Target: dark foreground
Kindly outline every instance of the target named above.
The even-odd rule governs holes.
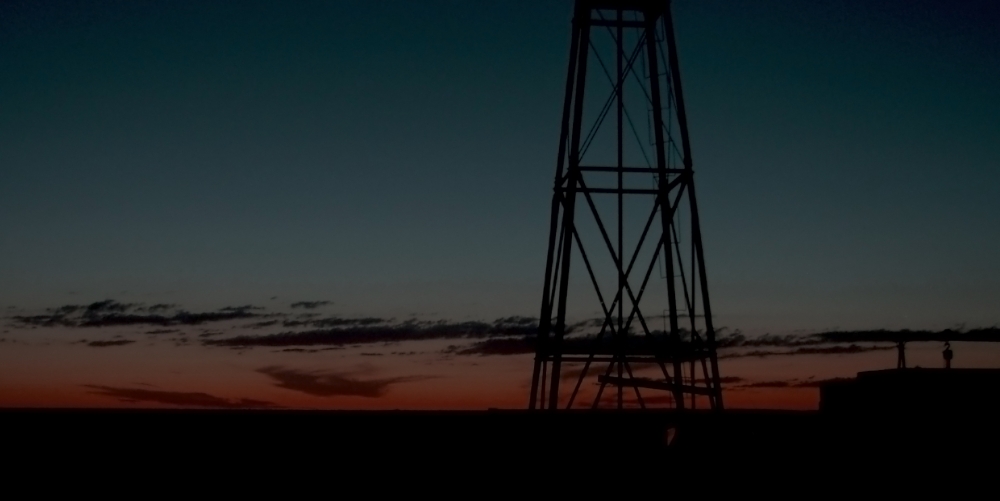
[[[915,478],[950,471],[968,472],[996,467],[1000,442],[995,415],[930,413],[907,414],[823,414],[815,412],[728,411],[724,413],[616,412],[532,413],[521,411],[444,412],[207,411],[79,410],[2,410],[0,416],[5,435],[3,452],[18,468],[87,471],[92,467],[106,474],[161,475],[212,471],[215,478],[237,475],[242,479],[328,476],[335,472],[341,479],[356,474],[428,473],[438,475],[467,470],[505,482],[537,477],[547,471],[589,472],[576,481],[621,470],[637,476],[649,473],[727,478],[765,474],[843,483],[868,479]]]

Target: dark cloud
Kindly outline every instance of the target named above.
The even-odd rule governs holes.
[[[512,355],[530,353],[534,353],[536,336],[532,334],[518,337],[500,338],[492,338],[470,344],[466,346],[450,346],[444,352],[462,355]],[[566,337],[562,341],[561,351],[567,355],[588,355],[593,354],[610,355],[614,353],[616,348],[612,336],[606,335],[599,339],[593,335],[575,335]],[[623,341],[626,351],[632,354],[651,355],[655,354],[657,349],[664,350],[666,346],[663,336],[654,334],[655,342],[646,336],[640,335],[629,336]],[[688,350],[694,346],[689,342],[681,342],[681,350]]]
[[[886,348],[880,347],[842,346],[823,346],[840,343],[835,337],[824,334],[800,335],[767,335],[752,337],[748,337],[737,331],[731,335],[721,336],[717,339],[718,349],[737,348],[796,348],[792,350],[760,350],[724,354],[721,358],[730,358],[751,356],[762,357],[778,355],[830,354],[856,353]],[[525,332],[523,338],[497,339],[488,339],[464,346],[451,345],[445,351],[449,353],[464,355],[508,355],[530,353],[534,353],[534,335],[537,328],[532,322],[530,332]],[[566,337],[563,341],[563,352],[567,354],[610,354],[613,350],[611,336],[606,335],[598,341],[595,335],[578,335]],[[626,348],[630,353],[653,354],[655,346],[647,337],[633,333],[626,342],[631,345]],[[575,323],[567,327],[568,332],[584,332],[591,328],[600,328],[604,319],[592,319],[586,321]],[[681,335],[683,349],[690,348],[691,334],[685,330]],[[665,334],[661,331],[652,330],[655,339],[663,339]]]
[[[310,327],[318,329],[329,328],[335,328],[351,326],[368,326],[386,323],[386,319],[375,317],[345,318],[336,316],[323,318],[307,317],[300,316],[300,320],[286,320],[281,323],[285,327]]]
[[[123,339],[119,340],[97,341],[91,341],[87,343],[87,346],[94,347],[105,347],[120,346],[134,343],[136,341],[130,340],[126,340]]]
[[[397,323],[374,317],[356,318],[327,317],[299,320],[285,320],[280,323],[287,327],[303,326],[326,327],[300,331],[290,331],[268,335],[247,335],[204,341],[208,345],[238,347],[266,346],[279,347],[326,345],[333,346],[358,346],[368,344],[443,339],[478,340],[468,344],[452,344],[443,353],[458,355],[512,355],[534,353],[538,319],[527,317],[504,317],[491,322],[421,322],[413,320]],[[891,349],[891,346],[847,344],[851,339],[875,343],[892,341],[902,335],[911,340],[927,340],[948,339],[953,340],[1000,341],[1000,331],[990,328],[962,332],[944,331],[933,333],[909,331],[866,331],[823,333],[803,335],[767,335],[748,338],[738,332],[719,338],[720,358],[759,357],[806,355],[839,355]],[[586,327],[600,325],[601,318],[574,324],[569,328],[572,334],[563,339],[563,352],[567,354],[608,354],[613,351],[611,335],[598,340],[595,336],[578,334]],[[652,354],[659,348],[645,336],[629,336],[627,350],[632,353]],[[691,344],[684,340],[682,349],[691,348]],[[759,348],[752,350],[731,350],[735,348]]]
[[[196,313],[180,310],[172,314],[152,313],[154,311],[163,311],[171,305],[154,305],[148,308],[136,303],[120,303],[113,300],[105,300],[85,306],[77,305],[68,305],[48,310],[48,314],[29,316],[15,316],[10,318],[17,324],[24,326],[49,327],[54,326],[79,327],[102,327],[148,325],[161,326],[198,325],[208,323],[261,317],[266,315],[254,311],[263,309],[252,305],[223,308],[217,311]]]
[[[789,335],[781,336],[768,334],[756,337],[746,337],[738,331],[730,335],[718,337],[717,344],[719,348],[744,347],[803,347],[830,344],[865,343],[895,343],[899,341],[914,342],[931,342],[958,341],[981,342],[1000,342],[1000,328],[995,327],[964,330],[945,329],[940,331],[882,330],[836,331],[799,335]]]
[[[786,388],[794,385],[792,381],[773,380],[775,381],[765,381],[742,384],[737,387],[739,388]]]
[[[822,344],[826,342],[822,339],[813,336],[791,335],[782,336],[767,334],[760,336],[748,338],[738,331],[728,336],[721,336],[717,338],[717,348],[744,347],[795,347]]]
[[[672,397],[668,395],[655,395],[647,397],[644,393],[643,398],[647,405],[660,405],[673,403]],[[562,372],[561,379],[565,379],[574,380],[578,379],[583,369],[582,365],[580,366],[567,369]],[[602,363],[599,367],[597,364],[592,364],[587,373],[588,378],[603,374],[608,366]],[[720,382],[724,385],[734,385],[745,381],[742,377],[734,376],[720,377]],[[625,403],[633,405],[638,405],[638,400],[634,398],[625,401]],[[703,379],[695,379],[696,384],[703,385],[706,381]],[[634,395],[633,390],[627,389],[630,396]],[[654,368],[657,364],[643,364]],[[739,385],[734,387],[739,389],[743,385]],[[632,371],[636,371],[635,366]]]
[[[146,307],[140,307],[136,310],[143,311],[154,312],[175,309],[178,307],[174,304],[159,303]]]
[[[336,319],[340,321],[353,320],[345,327],[299,331],[292,331],[268,335],[245,335],[228,338],[204,341],[206,345],[237,347],[265,346],[273,347],[327,345],[332,346],[349,346],[376,343],[388,343],[425,340],[521,336],[535,332],[537,327],[533,320],[522,317],[505,317],[491,323],[483,322],[423,322],[412,320],[390,325],[366,325],[365,319]],[[316,322],[330,322],[331,318],[303,322],[312,325]],[[371,319],[373,323],[383,321],[380,319]]]
[[[812,335],[828,343],[886,342],[895,343],[899,341],[914,342],[934,342],[957,341],[982,342],[1000,342],[1000,327],[994,327],[959,330],[947,329],[939,331],[912,330],[900,330],[896,331],[882,330],[831,332],[826,332]]]
[[[462,355],[512,355],[534,353],[536,336],[526,336],[503,338],[493,338],[480,341],[464,346],[449,346],[444,352]],[[615,348],[613,338],[607,335],[599,339],[593,335],[578,336],[564,337],[561,349],[564,354],[571,355],[587,355],[594,354],[609,355],[614,353]],[[662,336],[655,337],[658,341],[654,343],[644,336],[630,336],[624,340],[626,351],[633,354],[653,355],[657,346],[661,348],[665,347]],[[692,345],[687,342],[682,342],[682,349],[689,349]]]
[[[92,389],[91,393],[118,399],[123,402],[136,403],[157,403],[173,405],[184,407],[200,407],[236,409],[241,408],[274,408],[279,407],[270,402],[250,399],[237,399],[233,400],[221,398],[203,392],[179,392],[105,386],[101,385],[83,385],[87,388]]]
[[[63,317],[56,315],[20,315],[11,317],[14,322],[14,326],[48,327],[61,326],[75,326],[75,323],[65,319]]]
[[[801,347],[794,350],[757,350],[746,352],[726,353],[719,356],[720,359],[733,358],[752,357],[763,358],[775,356],[816,355],[830,355],[853,354],[874,351],[889,350],[894,348],[890,346],[861,346],[853,344],[846,346]]]
[[[734,389],[772,388],[816,388],[831,383],[842,381],[853,380],[853,378],[845,378],[839,377],[827,379],[822,379],[816,380],[811,377],[803,380],[799,379],[779,380],[761,381],[748,383],[735,386]]]
[[[514,338],[501,338],[489,339],[473,343],[465,347],[461,347],[452,345],[446,350],[461,355],[511,355],[535,353],[535,338],[516,337]]]
[[[80,305],[66,305],[56,308],[49,308],[45,310],[49,312],[54,315],[69,315],[86,309],[86,306]]]
[[[342,329],[314,330],[295,332],[287,332],[262,336],[243,335],[223,339],[205,340],[204,344],[213,346],[244,347],[264,346],[270,347],[307,346],[322,345],[343,346],[367,343],[378,343],[392,341],[417,340],[428,339],[428,336],[422,336],[415,330],[392,328],[346,328]]]
[[[60,307],[46,309],[47,313],[42,315],[24,316],[15,316],[11,317],[16,323],[26,326],[79,326],[82,322],[97,319],[108,316],[119,316],[139,306],[137,303],[120,303],[111,299],[84,305],[65,305]]]
[[[279,322],[278,320],[268,320],[266,321],[256,322],[244,326],[244,328],[253,329],[259,329],[269,327],[276,326]]]
[[[830,342],[816,339],[797,340],[786,337],[771,336],[730,345],[725,348],[758,347],[794,347],[794,349],[784,349],[741,351],[727,351],[720,354],[719,358],[763,357],[802,355],[826,355],[849,354],[892,349],[892,346],[830,345]],[[491,338],[465,345],[452,345],[445,349],[445,353],[461,355],[511,355],[535,353],[535,336],[523,336],[521,337]],[[606,336],[598,341],[595,336],[578,336],[564,338],[562,349],[564,354],[588,355],[592,353],[601,354],[611,354],[613,350],[611,336]],[[627,342],[631,345],[626,348],[629,353],[649,355],[654,354],[654,345],[642,336],[631,336]],[[682,342],[681,349],[688,349],[692,346],[689,342]]]
[[[266,308],[252,305],[244,305],[242,306],[229,306],[221,308],[220,311],[225,312],[242,312],[256,310],[263,310]]]
[[[814,355],[816,354],[827,355],[852,354],[873,351],[890,350],[895,348],[888,346],[861,346],[852,344],[847,346],[810,347],[805,347],[796,349],[790,354],[801,355]]]
[[[205,326],[200,335],[203,345],[242,348],[258,346],[282,349],[323,346],[338,348],[413,341],[454,340],[444,353],[454,355],[517,355],[534,353],[538,318],[519,316],[502,317],[490,322],[420,321],[413,319],[403,321],[378,317],[344,317],[324,315],[320,309],[332,301],[299,301],[290,304],[294,312],[269,312],[257,305],[228,306],[214,311],[195,312],[179,309],[177,305],[162,303],[147,305],[107,299],[87,304],[70,304],[45,310],[45,314],[9,316],[15,327],[102,327],[145,326],[148,334],[173,334],[188,326]],[[719,328],[717,340],[721,358],[852,354],[892,348],[887,344],[899,341],[959,341],[1000,342],[1000,327],[936,331],[882,330],[824,332],[808,334],[747,336],[738,331],[728,334]],[[602,317],[569,324],[562,348],[563,353],[576,355],[609,354],[614,351],[610,335],[597,340],[595,333],[605,323]],[[653,331],[655,342],[637,331],[628,336],[625,349],[631,353],[649,355],[666,350],[662,331]],[[691,334],[683,330],[681,350],[692,349]],[[95,341],[95,347],[124,345],[125,341]],[[230,325],[210,325],[223,322],[235,322]],[[246,330],[233,332],[228,327]],[[226,327],[227,335],[218,332]],[[255,329],[268,329],[251,334]]]
[[[517,316],[509,316],[507,317],[502,317],[494,321],[494,325],[499,325],[511,327],[517,326],[529,328],[533,331],[537,330],[538,319],[533,317]]]
[[[603,325],[606,319],[602,318],[591,318],[593,319],[584,320],[567,325],[567,332],[573,332],[584,331],[587,329],[600,329]]]
[[[155,330],[146,331],[146,334],[156,335],[161,334],[167,334],[179,332],[179,330],[177,329],[153,329]]]
[[[96,315],[110,313],[119,313],[127,311],[141,305],[134,303],[120,303],[113,300],[109,299],[103,301],[92,303],[86,307],[85,315]]]
[[[598,317],[576,322],[568,323],[566,327],[566,333],[571,334],[596,335],[604,324],[605,318],[601,317]],[[647,324],[650,328],[650,333],[656,336],[665,336],[665,330],[653,328],[654,323],[650,321],[655,318],[664,318],[663,314],[662,315],[646,316]],[[629,328],[629,333],[633,335],[642,335],[644,332],[638,322],[634,322]],[[681,340],[688,341],[691,339],[691,332],[683,327],[678,330]],[[721,327],[717,333],[717,339],[722,337],[718,335],[725,329]],[[699,335],[703,335],[702,331],[697,331]],[[536,318],[531,320],[537,322]]]
[[[332,301],[299,301],[291,304],[291,308],[295,309],[299,308],[306,309],[314,309],[318,308],[332,304]]]
[[[106,315],[96,318],[86,319],[78,324],[79,327],[105,327],[112,326],[145,325],[171,326],[178,325],[199,325],[207,323],[253,318],[260,316],[245,310],[235,310],[221,310],[216,312],[194,313],[183,311],[178,312],[171,316],[153,315],[118,314]]]
[[[316,396],[326,397],[337,396],[354,396],[370,398],[378,398],[384,396],[391,385],[428,379],[424,376],[413,376],[363,380],[355,377],[356,373],[346,372],[309,372],[275,366],[260,368],[258,372],[268,376],[275,380],[275,386]]]
[[[799,388],[818,387],[830,383],[834,383],[843,381],[854,380],[854,378],[838,377],[834,378],[817,380],[810,380],[800,381],[796,382],[794,386]]]

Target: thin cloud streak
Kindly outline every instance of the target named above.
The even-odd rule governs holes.
[[[301,308],[310,310],[315,309],[332,304],[332,301],[299,301],[291,304],[290,307],[293,309]]]
[[[407,376],[387,378],[362,380],[354,376],[353,372],[311,372],[298,370],[277,366],[262,367],[257,372],[267,375],[274,380],[274,386],[319,397],[352,396],[370,398],[379,398],[384,396],[392,385],[431,379],[426,376]]]
[[[86,305],[67,305],[49,310],[47,314],[27,316],[21,315],[11,317],[17,327],[85,327],[89,328],[102,327],[149,325],[162,327],[184,325],[200,325],[208,323],[262,317],[263,313],[254,313],[264,308],[250,305],[234,307],[225,307],[213,312],[194,313],[180,309],[169,315],[152,312],[168,310],[171,305],[156,305],[145,307],[139,303],[120,303],[113,300],[106,300]]]
[[[534,353],[538,322],[536,318],[519,316],[503,317],[490,322],[476,321],[420,321],[412,319],[399,322],[381,317],[357,317],[325,316],[311,312],[269,312],[264,307],[252,305],[230,306],[207,312],[190,312],[172,304],[125,303],[109,299],[84,305],[66,305],[46,310],[45,315],[11,315],[12,327],[57,327],[96,328],[146,325],[160,328],[147,331],[149,335],[181,332],[179,328],[240,320],[254,320],[250,323],[229,327],[235,329],[257,330],[283,328],[284,332],[227,336],[221,331],[199,333],[201,345],[239,348],[265,347],[311,351],[321,346],[329,348],[417,341],[452,340],[457,341],[443,350],[443,354],[471,356],[522,355]],[[918,331],[902,330],[896,331],[878,330],[821,332],[813,334],[746,336],[739,332],[717,336],[720,359],[803,355],[838,355],[890,349],[882,344],[903,341],[959,341],[1000,342],[1000,327],[989,327],[966,330]],[[593,352],[606,353],[611,347],[606,343],[595,343],[595,331],[604,324],[604,318],[593,318],[568,325],[563,348],[566,353],[585,354]],[[314,310],[330,305],[333,301],[299,301],[290,304],[293,310]],[[631,351],[652,353],[652,346],[639,336],[630,336]],[[92,347],[121,346],[132,342],[115,340],[86,343]],[[686,330],[681,339],[691,339]]]
[[[108,347],[121,346],[131,344],[136,342],[134,340],[130,340],[120,339],[122,340],[92,341],[86,343],[87,346],[92,347]]]
[[[211,339],[203,341],[204,345],[240,348],[259,346],[271,347],[314,346],[318,345],[335,346],[429,340],[516,336],[523,337],[534,334],[538,329],[534,319],[523,317],[504,317],[491,323],[483,322],[421,322],[412,320],[392,325],[378,325],[374,326],[358,325],[343,328],[319,329],[304,331],[291,331],[267,335],[244,335],[221,339]]]
[[[793,350],[779,351],[781,350],[757,350],[746,352],[727,353],[719,355],[719,359],[742,358],[749,357],[764,358],[776,356],[819,355],[835,355],[854,354],[873,351],[891,350],[895,348],[888,346],[861,346],[853,344],[847,346],[804,347]]]
[[[763,381],[751,382],[734,386],[730,388],[736,390],[762,388],[777,388],[781,389],[790,388],[817,388],[826,384],[831,383],[852,380],[855,378],[836,377],[827,379],[807,379],[803,380],[797,379]]]
[[[90,393],[117,399],[122,402],[135,403],[152,403],[173,405],[181,407],[193,407],[231,409],[260,408],[279,408],[276,404],[266,401],[250,399],[226,399],[201,392],[180,392],[119,387],[99,385],[82,385],[91,390]]]

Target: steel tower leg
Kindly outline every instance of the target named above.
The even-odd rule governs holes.
[[[605,385],[617,387],[616,408],[645,407],[648,402],[668,403],[679,409],[696,407],[700,397],[713,409],[723,409],[714,329],[694,186],[688,126],[669,2],[650,0],[577,0],[574,12],[550,221],[550,230],[529,408],[554,410],[571,406],[586,394],[593,399],[591,407],[601,406]],[[584,332],[568,328],[568,315],[579,315],[580,308],[571,309],[571,262],[579,255],[600,305],[603,317],[582,325],[600,326],[600,331]],[[650,201],[645,225],[633,247],[626,246],[625,200]],[[615,275],[614,294],[609,305],[600,285],[608,270],[596,266],[586,249],[595,246],[609,252]],[[666,298],[649,298],[647,285],[661,258],[665,272]],[[590,82],[600,83],[604,76],[610,89],[602,109],[585,111],[593,102],[584,91],[596,93]],[[649,310],[666,312],[668,324],[663,332],[652,329],[640,305]],[[634,117],[637,95],[641,98],[648,142],[644,144]],[[602,147],[599,130],[609,115],[616,124],[616,135]],[[600,234],[586,234],[576,221],[590,212]],[[602,217],[602,195],[615,194],[614,217]],[[607,186],[593,179],[596,173],[615,173],[615,183]],[[657,400],[645,398],[640,390],[666,390],[668,397]],[[587,159],[592,149],[615,154],[603,162]],[[562,391],[563,378],[576,380],[568,397]],[[636,187],[636,178],[654,181],[651,188]],[[680,238],[690,238],[690,253],[682,253]],[[625,401],[625,387],[635,392],[635,401]],[[593,385],[582,385],[589,375],[597,377]],[[691,330],[681,327],[681,317],[686,317]],[[639,152],[647,163],[636,166]],[[636,375],[640,371],[652,371],[652,376]],[[575,370],[564,374],[565,363]],[[685,274],[685,265],[691,270],[690,280]],[[652,146],[652,159],[645,147]]]

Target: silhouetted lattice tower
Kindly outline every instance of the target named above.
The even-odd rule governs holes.
[[[681,408],[702,405],[722,410],[722,398],[708,288],[695,193],[691,151],[669,0],[577,0],[573,17],[570,56],[560,136],[544,288],[529,408],[569,408],[589,398],[595,408],[616,396],[605,388],[617,389],[617,408],[663,404]],[[597,297],[599,320],[566,325],[573,255],[579,255]],[[665,295],[650,298],[650,280],[655,271],[665,283]],[[585,249],[596,246],[611,255],[603,269]],[[664,390],[668,393],[651,398],[646,390]],[[624,246],[627,230],[634,245]],[[593,92],[601,84],[610,92]],[[583,220],[590,222],[591,232],[587,233]],[[618,220],[601,216],[615,214]]]

